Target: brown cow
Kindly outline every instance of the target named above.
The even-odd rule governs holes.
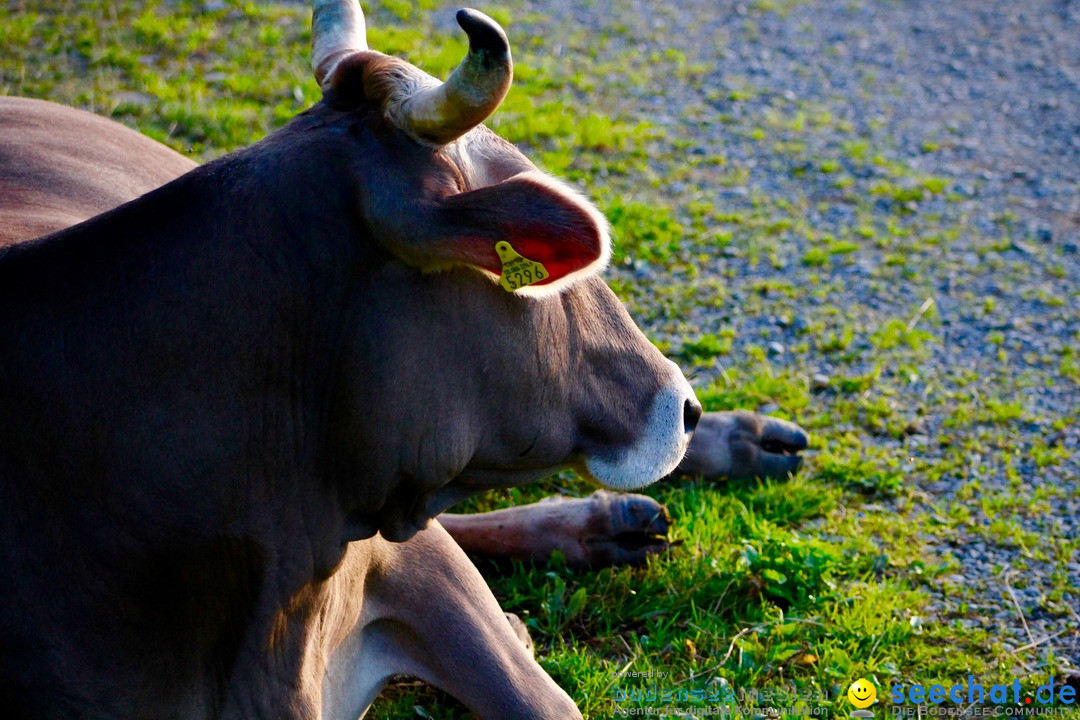
[[[570,702],[510,636],[482,580],[435,524],[406,543],[388,544],[379,538],[351,544],[341,567],[333,574],[324,597],[317,631],[331,635],[318,643],[309,644],[315,654],[304,663],[315,672],[325,664],[332,672],[324,684],[322,715],[356,718],[392,674],[411,673],[455,695],[483,717],[524,717],[522,707],[500,703],[521,693],[536,717],[572,717]],[[59,229],[155,188],[161,182],[195,167],[194,163],[120,125],[85,112],[21,98],[0,98],[0,183],[5,201],[0,206],[0,244],[21,240],[35,233]],[[667,521],[662,509],[647,497],[599,492],[584,500],[558,500],[481,515],[440,515],[440,520],[471,554],[542,560],[559,548],[571,562],[583,564],[634,561],[662,547]],[[355,646],[368,626],[386,625],[388,618],[409,631],[364,656],[337,651]],[[727,449],[700,443],[716,441],[698,430],[690,442],[698,457],[728,455]],[[707,413],[699,424],[728,419],[729,413]],[[747,417],[747,423],[771,426],[772,421]],[[374,564],[393,571],[370,574]],[[463,654],[470,672],[460,674]],[[422,591],[412,587],[421,578]],[[445,648],[458,648],[446,657]]]
[[[345,58],[324,78],[327,100],[254,148],[211,164],[143,198],[70,230],[0,251],[0,481],[7,515],[0,524],[3,576],[19,579],[0,588],[0,706],[18,716],[228,717],[233,716],[356,716],[392,672],[410,672],[445,687],[486,717],[571,717],[570,701],[518,647],[478,575],[438,526],[420,530],[444,506],[479,489],[523,481],[570,463],[618,488],[653,481],[677,463],[698,410],[682,378],[642,340],[605,287],[587,274],[605,256],[605,229],[593,210],[480,127],[464,129],[458,140],[440,135],[432,113],[446,115],[446,134],[478,121],[474,94],[490,83],[501,94],[508,79],[464,85],[462,79],[500,70],[502,32],[479,13],[458,17],[473,42],[469,56],[447,86],[436,86],[410,66],[373,53],[324,52],[320,66]],[[25,207],[23,233],[51,211],[31,164],[3,156],[5,201]],[[525,298],[491,284],[502,240],[550,269]],[[79,192],[52,188],[54,224],[77,219]],[[124,194],[124,178],[102,170],[96,184]],[[358,9],[345,6],[346,25],[358,26]]]
[[[503,31],[479,13],[458,14],[471,42],[465,62],[443,86],[404,62],[364,49],[358,5],[348,3],[316,8],[314,52],[326,99],[265,141],[186,174],[137,200],[61,232],[3,248],[0,264],[0,483],[6,513],[0,523],[0,575],[17,580],[0,588],[0,695],[9,714],[39,717],[300,717],[358,713],[389,673],[403,670],[445,685],[489,717],[572,717],[572,704],[525,654],[474,570],[431,518],[461,498],[487,488],[523,483],[570,464],[611,487],[644,486],[676,468],[701,410],[681,373],[646,341],[596,274],[608,255],[607,227],[596,209],[478,124],[499,103],[510,82],[510,55]],[[497,250],[503,243],[544,271],[512,286]]]

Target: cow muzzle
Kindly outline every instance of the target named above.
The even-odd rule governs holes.
[[[585,469],[590,476],[606,488],[618,490],[631,490],[644,487],[670,474],[676,468],[686,452],[692,434],[702,414],[702,408],[689,384],[678,367],[668,360],[671,372],[670,379],[654,396],[643,431],[633,444],[605,455],[585,456]]]

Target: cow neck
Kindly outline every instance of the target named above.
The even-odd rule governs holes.
[[[15,349],[0,360],[0,412],[15,407],[14,433],[0,440],[0,453],[36,456],[32,479],[50,499],[87,516],[83,527],[104,527],[112,520],[144,523],[138,532],[147,552],[224,528],[269,547],[279,542],[312,543],[300,566],[279,568],[284,575],[307,576],[325,570],[340,559],[340,543],[314,535],[316,516],[332,526],[336,509],[332,493],[310,487],[317,450],[319,379],[327,377],[318,351],[330,331],[324,318],[352,258],[333,256],[342,247],[316,246],[311,238],[343,237],[339,227],[319,228],[320,221],[341,225],[330,195],[319,196],[321,214],[311,213],[312,196],[320,187],[314,172],[290,174],[279,143],[265,143],[208,164],[143,197],[67,230],[16,246],[0,258],[0,307],[0,345]],[[36,411],[45,395],[61,398],[46,417]]]

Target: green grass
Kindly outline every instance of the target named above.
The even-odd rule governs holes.
[[[1050,486],[1024,482],[990,487],[985,477],[1014,473],[1024,457],[1046,472],[1068,459],[1060,444],[1024,442],[1010,428],[1041,419],[1053,428],[1076,424],[1078,412],[1047,418],[1023,396],[1025,379],[1002,332],[984,339],[1001,363],[992,374],[934,368],[926,360],[943,345],[943,327],[931,304],[927,268],[964,268],[956,247],[963,242],[1004,281],[1027,270],[1009,261],[1011,215],[996,218],[1002,234],[970,240],[963,223],[934,216],[923,205],[949,192],[953,180],[922,175],[871,135],[860,134],[824,107],[778,100],[763,111],[719,118],[788,172],[830,188],[826,200],[748,194],[727,204],[669,190],[675,181],[718,188],[744,187],[758,170],[704,151],[636,114],[633,92],[703,72],[681,53],[617,54],[617,40],[563,27],[556,58],[550,20],[511,3],[497,14],[515,44],[516,86],[490,124],[545,168],[586,186],[614,224],[617,247],[608,279],[649,335],[689,371],[707,409],[764,409],[813,430],[803,474],[789,482],[743,483],[670,482],[648,489],[676,516],[674,548],[640,568],[575,571],[560,567],[481,567],[504,607],[526,619],[543,665],[592,718],[611,718],[619,707],[657,705],[656,701],[614,702],[614,693],[649,685],[612,679],[614,670],[663,670],[675,689],[761,691],[793,685],[810,698],[792,704],[847,714],[843,691],[863,675],[883,688],[894,682],[952,685],[970,673],[987,685],[1019,676],[1028,688],[1061,672],[1060,662],[1037,647],[1019,650],[971,624],[963,608],[943,615],[929,606],[930,587],[962,596],[971,589],[947,579],[961,572],[932,549],[960,533],[1009,547],[1056,568],[1043,609],[1066,622],[1077,596],[1064,569],[1076,556],[1078,542],[1030,535],[1015,520],[1049,503]],[[53,2],[12,6],[0,24],[0,92],[53,99],[112,117],[203,161],[259,139],[320,97],[308,65],[309,12],[299,5],[195,2]],[[367,2],[370,45],[444,77],[466,48],[461,37],[436,31],[435,2]],[[369,716],[380,719],[468,717],[452,698],[405,682],[388,690]],[[582,482],[566,474],[538,486],[477,498],[467,506],[476,511],[530,501],[554,491],[588,492]],[[903,300],[837,305],[846,269],[863,262],[883,298],[904,287]],[[1068,344],[1049,354],[1040,382],[1080,383],[1077,354]],[[799,318],[787,335],[784,362],[771,363],[765,350],[774,333],[748,321],[767,317]],[[737,107],[766,94],[733,70],[714,99]],[[852,208],[851,230],[829,235],[810,219],[834,204]],[[965,483],[957,497],[938,501],[917,488],[944,478]],[[762,13],[788,13],[792,2],[754,2],[745,24],[749,34]],[[971,297],[967,305],[982,318],[1002,313],[992,297]],[[651,33],[628,17],[618,31],[631,41]],[[918,444],[921,421],[938,417],[938,434]],[[1032,297],[1056,308],[1069,300],[1048,289]],[[825,365],[831,368],[828,386],[814,390],[811,378]]]

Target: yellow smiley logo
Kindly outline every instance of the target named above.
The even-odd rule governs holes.
[[[863,709],[868,707],[876,701],[876,689],[874,685],[864,678],[860,678],[849,687],[848,693],[848,698],[852,705],[858,708]]]

